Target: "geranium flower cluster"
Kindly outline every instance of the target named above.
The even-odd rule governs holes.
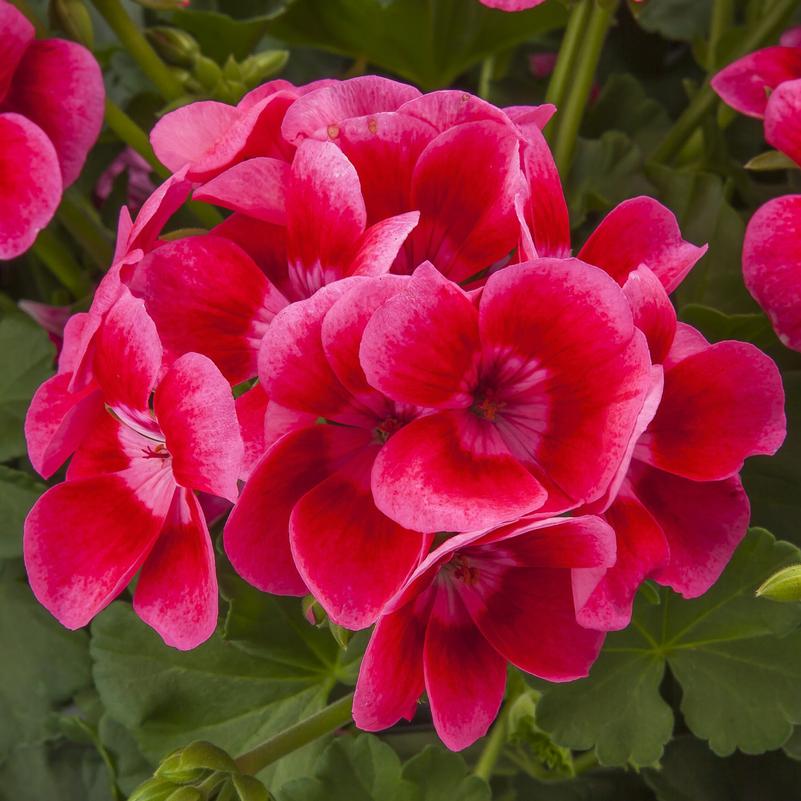
[[[553,107],[498,108],[461,91],[429,93],[376,76],[298,86],[275,80],[246,95],[237,106],[201,101],[166,114],[151,133],[155,152],[174,173],[144,204],[134,222],[123,208],[115,259],[87,312],[69,319],[58,371],[36,394],[26,424],[31,461],[48,478],[71,456],[65,480],[44,494],[25,521],[25,557],[33,591],[67,627],[84,626],[139,574],[132,598],[136,612],[172,646],[191,649],[209,637],[218,621],[215,558],[203,510],[211,497],[235,504],[224,527],[224,552],[241,577],[267,593],[315,596],[334,622],[354,630],[376,625],[361,668],[353,708],[357,725],[375,731],[412,715],[421,692],[426,691],[437,730],[448,747],[462,749],[486,731],[502,702],[507,662],[545,679],[564,682],[587,674],[607,631],[627,626],[636,589],[649,578],[688,596],[700,595],[716,580],[745,531],[750,510],[737,474],[747,456],[775,452],[785,434],[781,380],[773,362],[748,343],[708,341],[679,321],[668,297],[706,250],[685,241],[671,212],[647,196],[626,201],[605,218],[574,258],[560,179],[541,131]],[[168,220],[189,195],[231,213],[212,231],[159,237]]]
[[[104,85],[99,66],[88,50],[76,43],[57,39],[35,40],[34,27],[21,12],[5,0],[0,0],[0,145],[0,260],[11,259],[26,251],[33,243],[38,233],[52,218],[60,202],[63,190],[77,179],[90,149],[99,135],[103,118]]]
[[[743,273],[746,286],[770,319],[778,336],[787,347],[801,352],[801,195],[787,195],[770,200],[757,210],[748,225],[743,248]],[[798,28],[785,31],[780,45],[766,48],[747,55],[724,68],[712,79],[712,87],[729,106],[744,114],[764,121],[765,139],[774,147],[801,166],[801,51]]]

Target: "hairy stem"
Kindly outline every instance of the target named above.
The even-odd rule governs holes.
[[[127,13],[119,0],[92,0],[93,4],[114,32],[122,44],[128,51],[165,100],[169,101],[176,100],[185,93],[182,84],[168,68],[145,38],[137,25]]]
[[[572,159],[581,122],[587,105],[606,36],[617,8],[617,2],[608,2],[600,3],[593,0],[583,0],[591,5],[589,20],[581,40],[581,47],[575,64],[575,68],[569,76],[570,82],[565,95],[553,144],[554,156],[558,168],[563,177],[567,175]]]
[[[241,772],[253,775],[284,756],[325,735],[346,724],[351,720],[353,697],[352,693],[333,703],[306,719],[283,731],[247,752],[236,759],[237,766]]]
[[[668,163],[677,155],[706,115],[713,107],[717,100],[717,96],[712,89],[708,78],[694,96],[689,104],[652,155],[652,161],[659,163]],[[761,47],[769,41],[783,25],[796,6],[798,0],[776,0],[743,41],[733,60]]]

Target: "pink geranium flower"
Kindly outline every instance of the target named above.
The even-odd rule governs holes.
[[[605,630],[625,627],[629,622],[634,594],[641,581],[649,577],[691,598],[703,594],[717,579],[748,528],[749,504],[738,475],[747,456],[775,453],[785,437],[784,402],[780,374],[771,360],[751,344],[729,341],[711,345],[694,329],[676,321],[676,314],[668,296],[706,250],[683,240],[674,216],[651,198],[636,198],[623,203],[607,215],[580,252],[580,257],[607,270],[622,286],[632,308],[636,324],[646,334],[656,368],[652,375],[652,391],[644,406],[630,452],[609,495],[599,506],[617,534],[617,562],[598,583],[598,575],[583,575],[594,585],[578,614],[581,623]]]
[[[479,0],[482,4],[488,7],[508,12],[514,12],[532,8],[545,1],[543,0]]]
[[[160,376],[162,352],[155,326],[146,314],[143,302],[124,292],[105,317],[94,346],[93,370],[96,383],[88,388],[96,401],[73,427],[82,429],[74,439],[78,446],[64,482],[48,490],[36,503],[25,521],[24,556],[32,590],[41,603],[68,628],[81,628],[113,600],[141,569],[133,599],[136,612],[171,645],[183,649],[194,647],[212,635],[217,619],[217,590],[213,550],[200,504],[194,489],[235,501],[242,449],[230,386],[206,357],[187,353]]]
[[[104,87],[99,67],[89,52],[76,43],[54,39],[34,41],[34,28],[21,12],[4,0],[0,0],[0,40],[4,44],[0,56],[0,161],[0,259],[15,258],[30,247],[39,231],[51,220],[64,189],[76,180],[89,150],[96,140],[102,126]]]
[[[304,594],[309,588],[335,622],[353,629],[369,626],[426,552],[429,539],[394,522],[376,508],[370,487],[375,458],[418,411],[414,406],[396,402],[368,386],[359,362],[360,335],[375,309],[405,286],[407,277],[348,278],[320,290],[310,299],[292,304],[276,316],[264,337],[259,362],[260,385],[272,401],[267,413],[268,426],[276,416],[294,415],[290,432],[273,444],[253,470],[225,529],[225,549],[234,567],[247,580],[262,590],[282,594]],[[315,424],[320,417],[329,424]]]
[[[412,719],[419,696],[425,689],[438,735],[451,750],[464,749],[485,733],[498,712],[505,690],[507,663],[551,681],[567,681],[586,676],[603,642],[603,634],[583,628],[576,622],[573,581],[586,570],[602,570],[615,562],[615,539],[612,530],[599,518],[590,516],[560,519],[524,518],[496,529],[452,537],[426,558],[396,597],[389,602],[375,628],[361,666],[354,701],[353,714],[356,725],[371,732],[390,727],[401,718]]]
[[[634,327],[629,306],[620,288],[604,272],[575,260],[544,259],[504,268],[490,277],[478,298],[472,298],[429,265],[419,267],[406,288],[381,306],[366,326],[359,356],[368,382],[397,403],[431,409],[395,434],[377,456],[371,485],[379,509],[403,526],[420,531],[464,531],[489,526],[541,507],[551,512],[570,509],[604,494],[626,451],[647,392],[650,365],[645,339]]]

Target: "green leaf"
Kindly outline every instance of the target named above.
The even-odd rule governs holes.
[[[679,316],[681,320],[697,328],[712,342],[733,339],[750,342],[763,349],[778,347],[779,342],[767,317],[761,313],[733,314],[728,315],[716,309],[700,304],[688,304],[681,309]]]
[[[467,766],[461,756],[437,746],[429,746],[403,765],[402,777],[417,789],[416,801],[441,801],[445,799],[452,801],[490,801],[491,795],[490,789],[486,782],[475,776],[469,775]]]
[[[625,631],[610,635],[600,658],[587,679],[550,688],[537,705],[537,723],[561,744],[575,749],[595,748],[600,762],[607,765],[656,764],[673,730],[673,712],[659,690],[667,665],[681,689],[681,710],[688,728],[697,736],[708,741],[715,752],[726,756],[737,748],[752,754],[780,747],[801,719],[801,632],[795,630],[801,620],[801,606],[781,604],[753,597],[756,587],[777,569],[799,560],[799,550],[762,530],[753,529],[740,547],[718,583],[700,599],[686,600],[665,589],[660,606],[637,602],[632,625]]]
[[[649,786],[654,790],[658,801],[755,801],[759,799],[782,801],[797,798],[801,780],[801,764],[777,752],[756,757],[739,754],[726,759],[717,758],[701,741],[686,736],[678,738],[668,746],[660,771],[647,770],[644,775]]]
[[[799,165],[783,153],[775,150],[771,150],[762,153],[752,158],[744,165],[746,169],[754,171],[771,171],[791,169],[795,170],[799,169]]]
[[[370,63],[429,89],[450,86],[459,75],[491,54],[501,51],[563,25],[567,19],[564,6],[553,0],[533,9],[510,14],[488,8],[472,0],[297,0],[281,14],[267,24],[268,33],[288,44],[313,47]]]
[[[333,650],[318,648],[313,636],[305,637],[297,600],[266,597],[264,628],[274,639],[258,643],[247,652],[216,634],[206,643],[188,654],[171,648],[137,618],[128,603],[116,602],[96,619],[92,628],[91,648],[96,685],[107,712],[130,731],[143,755],[154,764],[164,755],[195,740],[207,740],[236,755],[320,709],[336,680],[337,666],[335,657],[329,661],[329,654],[340,651],[327,634]],[[277,770],[292,774],[292,769],[302,770],[316,754],[314,743],[262,775],[274,777]]]
[[[26,473],[0,465],[0,559],[22,556],[22,530],[24,519],[33,504],[46,488]]]
[[[523,774],[517,774],[512,781],[516,801],[654,801],[653,795],[637,773],[608,769],[601,769],[568,781],[544,782]]]
[[[33,394],[38,387],[52,372],[54,349],[43,329],[22,313],[9,313],[0,318],[0,462],[24,455],[26,451],[23,429],[24,417]]]
[[[712,0],[661,0],[644,4],[637,15],[638,22],[647,31],[659,34],[667,39],[680,40],[689,42],[696,38],[705,37],[708,29]]]
[[[3,655],[0,672],[0,761],[17,748],[42,742],[58,734],[55,712],[70,701],[77,692],[91,683],[88,640],[84,632],[71,632],[61,626],[35,600],[26,584],[3,579],[0,583],[0,651]]]

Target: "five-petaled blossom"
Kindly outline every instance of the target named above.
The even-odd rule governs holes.
[[[104,85],[99,67],[89,51],[77,43],[57,39],[35,40],[34,27],[19,10],[5,0],[0,0],[0,140],[0,260],[11,259],[26,251],[33,243],[39,231],[50,221],[61,199],[62,191],[77,179],[89,151],[99,135],[103,118]]]

